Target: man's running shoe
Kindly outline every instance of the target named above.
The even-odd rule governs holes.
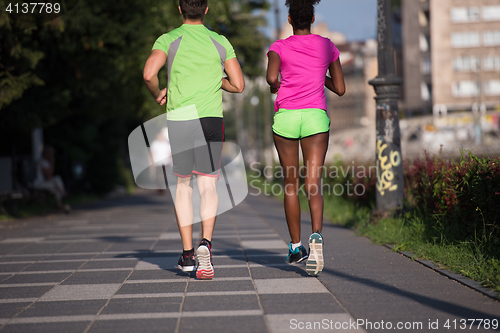
[[[309,239],[309,255],[308,259],[306,263],[306,271],[309,275],[314,276],[318,276],[323,269],[324,265],[323,250],[323,236],[317,231],[311,235]]]
[[[178,262],[178,268],[180,269],[184,272],[190,272],[194,271],[195,266],[194,251],[189,254],[182,254],[179,259]]]
[[[299,263],[308,258],[308,255],[306,249],[301,245],[295,248],[295,250],[292,250],[292,242],[290,242],[289,245],[289,250],[287,258],[287,262],[290,264],[297,263]]]
[[[196,272],[196,277],[199,279],[212,279],[214,276],[214,271],[212,261],[211,244],[207,239],[203,239],[200,244],[196,251],[197,258],[198,262],[198,266]]]

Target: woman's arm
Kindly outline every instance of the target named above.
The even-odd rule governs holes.
[[[268,55],[269,61],[268,60],[267,77],[267,83],[268,83],[270,87],[271,93],[275,94],[277,93],[279,89],[281,84],[279,80],[279,72],[281,65],[281,60],[278,54],[279,53],[273,52],[275,51],[270,51]]]
[[[337,60],[329,65],[329,70],[331,77],[326,76],[325,81],[325,86],[331,91],[335,93],[339,96],[343,96],[346,90],[345,87],[344,77],[341,65],[340,63],[340,59]]]
[[[221,89],[231,93],[242,93],[244,89],[245,85],[244,79],[240,65],[236,58],[232,58],[225,61],[224,66],[224,70],[229,77],[222,79],[222,84]]]

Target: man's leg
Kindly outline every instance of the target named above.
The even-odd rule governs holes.
[[[179,177],[178,179],[175,198],[175,211],[183,246],[183,248],[185,251],[193,249],[192,236],[193,213],[192,200],[192,194],[193,190],[190,186],[190,177]]]
[[[199,176],[197,178],[197,183],[200,195],[201,200],[200,205],[200,214],[202,221],[202,237],[210,241],[211,241],[214,229],[218,206],[218,197],[216,187],[217,177]]]

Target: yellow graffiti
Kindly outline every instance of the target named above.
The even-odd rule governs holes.
[[[377,162],[377,184],[376,186],[381,195],[384,196],[386,190],[391,191],[397,190],[398,186],[397,184],[392,184],[394,177],[394,173],[392,170],[393,167],[398,167],[401,163],[401,156],[398,151],[394,151],[390,152],[389,156],[383,156],[383,152],[387,149],[387,144],[383,144],[383,140],[378,140],[377,143],[377,149],[376,149],[378,157]]]

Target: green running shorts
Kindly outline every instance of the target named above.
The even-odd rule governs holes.
[[[328,132],[330,125],[330,121],[325,110],[319,109],[304,109],[292,110],[280,109],[274,116],[273,132],[280,136],[291,139],[299,139],[313,135]]]

